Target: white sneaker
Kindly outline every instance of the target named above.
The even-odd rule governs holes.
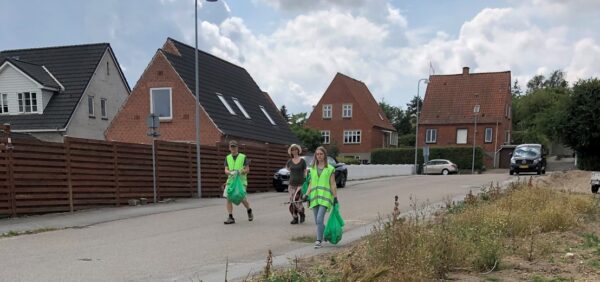
[[[318,239],[315,243],[314,248],[317,249],[321,248],[322,246],[321,241],[318,241]]]

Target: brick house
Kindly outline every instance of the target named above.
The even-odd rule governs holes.
[[[323,137],[323,145],[334,145],[338,147],[341,156],[349,156],[357,158],[365,163],[370,161],[371,150],[377,148],[396,147],[398,138],[396,130],[389,121],[367,87],[364,83],[340,73],[337,73],[333,80],[310,115],[306,123],[307,127],[319,130]]]
[[[298,143],[297,139],[267,93],[263,92],[245,69],[202,51],[198,51],[199,74],[200,114],[201,145],[209,145],[234,139],[253,145]],[[146,134],[148,130],[146,119],[152,112],[160,116],[160,140],[187,142],[196,142],[195,121],[195,107],[194,48],[168,37],[162,48],[158,50],[141,76],[129,97],[107,131],[106,136],[108,140],[136,143],[151,143],[151,139]]]
[[[104,132],[130,93],[130,89],[109,43],[92,44],[76,45],[0,51],[0,124],[10,123],[14,136],[28,135],[44,141],[61,142],[65,136],[93,139],[105,139]]]
[[[510,144],[510,139],[512,127],[511,112],[511,72],[470,73],[468,67],[464,67],[462,74],[444,75],[434,75],[430,76],[419,120],[419,130],[418,143],[420,148],[426,145],[433,147],[472,147],[474,140],[473,135],[476,121],[475,145],[482,148],[485,152],[484,159],[485,166],[489,168],[494,166],[494,160],[498,161],[497,152],[503,144]]]

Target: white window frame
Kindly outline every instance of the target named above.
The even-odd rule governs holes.
[[[395,146],[399,145],[398,144],[398,133],[396,132],[391,132],[390,137],[390,139],[389,144]]]
[[[272,119],[266,110],[262,105],[259,105],[260,108],[263,113],[267,118],[272,125],[276,125],[275,121]]]
[[[330,144],[330,134],[331,136],[330,130],[321,130],[321,134],[323,139],[323,144]]]
[[[426,136],[425,143],[430,144],[437,143],[437,129],[426,129]]]
[[[351,103],[349,104],[343,104],[342,107],[342,118],[350,118],[352,117],[353,107]]]
[[[484,137],[484,143],[492,143],[493,141],[493,128],[485,128]]]
[[[343,143],[346,144],[361,144],[361,140],[362,132],[361,130],[344,130],[343,133]]]
[[[332,104],[324,104],[322,107],[322,115],[323,119],[331,119],[332,117]]]
[[[87,97],[88,113],[88,117],[91,118],[95,118],[95,109],[94,100],[94,96],[88,95]],[[91,101],[91,105],[90,103]]]
[[[10,111],[8,101],[8,94],[6,93],[1,93],[0,96],[0,114],[8,114]],[[6,111],[5,109],[6,107]]]
[[[169,96],[170,112],[170,116],[166,117],[159,117],[159,120],[172,120],[173,116],[173,112],[172,93],[172,88],[170,87],[160,87],[156,88],[150,88],[150,113],[152,114],[154,113],[153,100],[154,102],[153,95],[153,90],[169,90]]]
[[[107,100],[106,98],[102,98],[100,99],[101,105],[100,103],[101,109],[101,118],[104,119],[108,119],[107,106]]]
[[[467,144],[468,142],[468,129],[466,128],[457,128],[456,131],[456,144]],[[459,139],[459,131],[463,132],[465,133],[464,138],[464,139],[461,143]]]
[[[219,99],[231,115],[237,115],[237,114],[230,105],[227,101],[225,97],[220,93],[216,93]]]
[[[505,139],[504,144],[511,144],[511,134],[510,130],[506,130],[505,133]]]
[[[232,98],[232,99],[238,108],[247,119],[252,119],[246,111],[242,104],[241,104],[237,98],[233,97]]]
[[[19,112],[20,113],[38,113],[38,106],[37,102],[38,98],[37,92],[20,92],[22,93],[17,93]],[[26,107],[25,103],[27,100],[26,96],[25,98],[25,93],[29,95],[30,111],[26,111]],[[33,103],[35,100],[35,111]],[[35,94],[35,98],[31,97]]]

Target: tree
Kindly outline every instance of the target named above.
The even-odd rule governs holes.
[[[389,104],[384,101],[380,101],[379,105],[384,113],[388,119],[392,124],[398,133],[398,135],[406,134],[411,132],[412,127],[410,123],[410,119],[403,110],[399,107],[393,106]]]
[[[312,152],[318,147],[322,144],[322,137],[321,133],[317,130],[311,129],[305,127],[305,123],[307,119],[307,113],[303,112],[302,113],[292,114],[290,117],[290,128],[291,130],[308,150]]]
[[[511,90],[512,95],[513,99],[522,95],[522,91],[517,79],[514,84]]]
[[[416,120],[417,102],[418,104],[419,113],[422,111],[423,101],[421,97],[419,96],[414,96],[411,101],[407,103],[407,107],[406,114],[409,118],[409,120],[414,129],[416,125]]]
[[[558,130],[562,136],[565,144],[575,150],[578,154],[578,164],[581,169],[590,170],[600,170],[600,137],[600,79],[594,77],[593,79],[581,80],[574,85],[572,94],[558,127]]]
[[[289,113],[288,115],[287,109],[285,105],[282,105],[280,109],[280,112],[282,116],[286,122],[289,122],[290,118]]]

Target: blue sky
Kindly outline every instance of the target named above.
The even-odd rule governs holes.
[[[523,85],[532,75],[547,73],[555,69],[565,69],[570,81],[600,75],[600,20],[600,1],[590,0],[489,0],[469,1],[414,0],[410,1],[390,0],[221,0],[215,3],[202,2],[199,11],[199,47],[203,50],[245,67],[263,90],[269,92],[278,106],[285,104],[292,112],[310,111],[337,72],[342,72],[366,83],[377,100],[383,99],[402,108],[415,93],[417,80],[430,74],[430,61],[437,74],[459,73],[464,65],[476,72],[512,70],[512,77]],[[88,0],[20,1],[0,0],[0,50],[105,42],[111,44],[130,84],[134,85],[156,51],[169,36],[192,45],[194,33],[193,0]]]

